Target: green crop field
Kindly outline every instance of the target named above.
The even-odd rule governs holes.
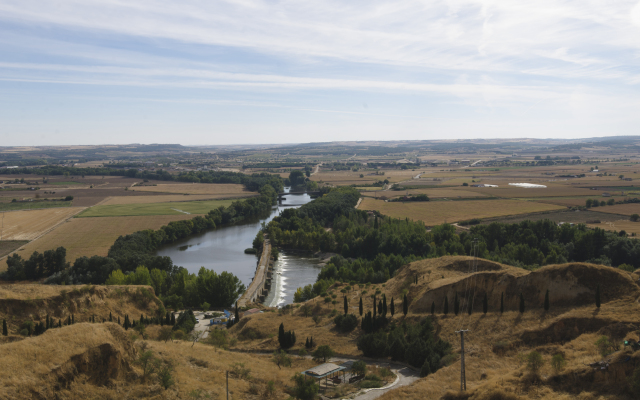
[[[105,205],[100,205],[89,208],[77,216],[78,218],[87,217],[103,217],[126,216],[172,215],[197,214],[206,214],[211,210],[223,206],[228,206],[235,200],[231,199],[225,200],[215,200],[203,201],[181,202],[155,203],[133,204]]]

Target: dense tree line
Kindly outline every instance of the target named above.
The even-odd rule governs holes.
[[[48,250],[43,253],[33,252],[29,259],[23,260],[21,256],[15,253],[7,258],[7,269],[4,273],[0,274],[1,278],[7,280],[36,280],[59,272],[70,266],[66,261],[66,250],[63,246],[53,250]]]

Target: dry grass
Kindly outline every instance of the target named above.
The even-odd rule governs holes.
[[[73,263],[77,257],[95,255],[106,256],[109,248],[119,236],[128,234],[145,229],[158,229],[172,221],[191,219],[196,215],[179,215],[119,217],[73,218],[45,235],[21,248],[18,252],[23,258],[28,257],[35,251],[41,252],[61,246],[67,248],[67,260]],[[2,262],[0,266],[2,270],[6,269],[6,263]]]
[[[378,180],[383,181],[386,179],[393,183],[404,181],[410,179],[422,171],[400,170],[379,170],[385,173],[385,175],[370,175],[373,171],[336,171],[324,170],[321,168],[319,173],[312,175],[311,179],[315,181],[320,181],[334,185],[370,184]],[[364,174],[364,178],[360,178],[360,174]]]
[[[242,184],[215,184],[193,183],[185,183],[181,184],[173,183],[171,184],[159,184],[156,186],[139,186],[129,189],[136,191],[158,192],[167,193],[203,195],[232,196],[236,196],[255,194],[255,192],[251,192],[246,190]]]
[[[373,197],[377,195],[377,197],[384,196],[388,198],[403,196],[407,194],[411,195],[424,194],[431,198],[453,198],[486,197],[486,194],[470,190],[451,188],[443,188],[433,187],[435,188],[421,189],[414,189],[402,191],[380,191],[376,194],[372,193],[362,193],[369,197]]]
[[[527,201],[511,200],[493,200],[459,201],[421,202],[408,203],[394,202],[386,202],[365,197],[359,208],[363,210],[376,210],[387,216],[394,218],[421,220],[428,226],[449,222],[453,222],[477,218],[484,218],[531,213],[563,209],[564,207]]]
[[[6,212],[4,218],[3,240],[33,240],[62,222],[83,210],[83,208],[77,207],[67,207],[63,208],[54,208],[38,210]]]

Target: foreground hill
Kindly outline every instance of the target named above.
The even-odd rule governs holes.
[[[7,321],[9,337],[0,336],[0,342],[18,340],[24,336],[19,333],[24,330],[29,322],[36,323],[45,321],[48,315],[57,324],[60,320],[64,326],[72,316],[76,323],[95,319],[96,322],[109,321],[110,314],[114,322],[120,321],[124,322],[125,315],[129,315],[132,319],[139,319],[140,315],[151,317],[166,314],[162,303],[155,295],[152,288],[147,286],[113,286],[73,285],[63,286],[30,284],[0,285],[0,318]]]

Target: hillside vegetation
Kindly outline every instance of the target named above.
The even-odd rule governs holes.
[[[304,348],[305,338],[312,336],[317,345],[330,345],[337,353],[361,356],[356,339],[364,334],[358,325],[352,332],[341,333],[333,322],[333,316],[344,313],[342,296],[348,297],[348,312],[359,316],[359,299],[363,298],[364,314],[372,310],[372,294],[379,300],[385,295],[389,304],[393,297],[396,311],[384,333],[405,321],[412,323],[431,317],[438,337],[452,344],[453,353],[438,371],[409,386],[388,392],[382,399],[470,398],[446,393],[460,389],[460,337],[455,332],[462,328],[470,330],[465,337],[468,395],[475,399],[548,398],[574,398],[595,399],[602,395],[610,395],[617,399],[634,399],[628,381],[640,363],[640,353],[622,349],[621,343],[625,339],[640,340],[640,288],[637,274],[610,267],[584,263],[550,265],[531,271],[478,258],[476,273],[470,274],[472,258],[447,256],[413,262],[400,268],[395,276],[382,285],[337,283],[327,289],[327,300],[317,297],[289,310],[254,315],[243,320],[231,330],[238,339],[237,348],[270,350],[278,348],[278,340],[274,336],[280,323],[295,332],[298,340],[292,351]],[[532,350],[542,354],[543,366],[534,377],[527,371],[525,358]],[[602,356],[595,343],[603,335],[612,345],[610,352],[615,351],[612,356]],[[567,364],[560,372],[551,368],[551,359],[560,353]],[[614,359],[607,370],[593,369],[588,364],[605,359]],[[463,298],[474,298],[471,316],[464,306]],[[408,314],[403,316],[402,299],[405,293],[408,300]],[[455,315],[454,307],[456,292],[461,303],[459,315]],[[550,308],[544,311],[544,298],[549,289]],[[600,289],[601,308],[595,306],[596,293]],[[519,310],[521,292],[524,300],[525,312]],[[448,315],[444,314],[444,297],[449,303]],[[482,313],[485,293],[487,297],[487,313]],[[501,296],[504,302],[504,311],[500,312]]]

